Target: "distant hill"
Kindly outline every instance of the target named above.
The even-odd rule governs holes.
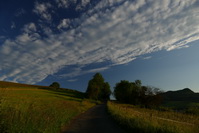
[[[0,88],[9,88],[16,87],[23,88],[27,87],[34,88],[46,88],[44,87],[49,88],[46,86],[32,85],[27,84],[17,83],[5,81],[0,81]]]
[[[194,102],[199,102],[199,93],[196,93],[191,90],[192,89],[186,88],[185,89],[174,91],[169,91],[161,94],[163,98],[163,101],[179,101]]]

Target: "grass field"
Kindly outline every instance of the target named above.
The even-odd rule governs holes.
[[[161,111],[149,109],[141,108],[132,105],[115,103],[116,102],[108,102],[108,110],[112,117],[122,126],[127,129],[127,131],[131,132],[142,133],[199,133],[199,116],[197,115],[192,115],[184,114],[176,112],[168,111]]]
[[[7,82],[0,82],[0,132],[3,133],[44,133],[56,133],[60,132],[61,128],[65,125],[74,117],[90,108],[95,105],[95,104],[87,100],[83,99],[83,94],[79,92],[70,90],[58,90],[40,89],[39,90],[40,86],[34,86],[19,84],[15,84]]]
[[[186,113],[198,115],[199,117],[199,103],[194,102],[180,101],[168,101],[164,103],[161,105],[167,108],[173,109],[174,110],[178,110]]]

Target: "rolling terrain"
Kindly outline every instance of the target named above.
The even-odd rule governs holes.
[[[192,113],[198,114],[199,116],[199,93],[196,93],[191,90],[192,89],[186,88],[185,89],[174,91],[169,91],[161,94],[161,95],[163,99],[163,106],[171,108],[177,110],[183,110],[188,111],[192,110]]]
[[[171,91],[161,94],[163,98],[163,106],[167,108],[163,110],[141,108],[141,107],[128,104],[122,104],[117,102],[109,101],[107,105],[109,116],[107,113],[105,104],[96,106],[96,101],[92,101],[84,98],[85,94],[84,93],[69,89],[54,89],[50,87],[33,85],[22,84],[0,81],[0,133],[14,133],[18,132],[31,133],[50,133],[65,132],[63,133],[72,132],[78,132],[82,131],[87,132],[93,131],[98,132],[122,132],[153,133],[186,133],[190,132],[199,133],[198,123],[199,125],[199,115],[197,114],[198,108],[198,98],[199,94],[194,92],[189,89],[185,89],[177,91]],[[171,109],[186,109],[186,111],[174,111]],[[123,130],[111,120],[115,120],[124,130]],[[194,108],[194,110],[188,110]],[[102,127],[107,127],[106,129]]]
[[[35,133],[39,132],[54,133],[60,132],[62,127],[69,123],[71,119],[92,107],[96,104],[88,100],[84,99],[84,94],[80,92],[68,89],[60,89],[56,90],[45,86],[41,86],[21,84],[8,82],[2,82],[1,80],[0,85],[0,133],[14,133],[18,132]]]
[[[191,90],[192,89],[186,88],[185,89],[174,91],[169,91],[162,94],[162,95],[164,98],[164,100],[169,101],[180,101],[195,102],[199,102],[199,93],[196,93]]]

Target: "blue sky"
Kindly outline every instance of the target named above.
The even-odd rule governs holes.
[[[106,80],[114,87],[116,83],[122,80],[128,80],[133,81],[137,79],[141,79],[144,85],[151,85],[165,90],[173,90],[182,89],[188,87],[199,93],[199,51],[199,2],[196,0],[132,0],[36,0],[32,1],[22,0],[17,1],[11,0],[0,0],[0,80],[32,84],[48,85],[55,81],[59,82],[62,87],[85,91],[88,82],[96,72],[101,72]]]

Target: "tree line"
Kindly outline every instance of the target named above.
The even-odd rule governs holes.
[[[161,104],[162,98],[160,94],[163,92],[158,88],[153,87],[149,86],[142,86],[141,80],[135,80],[134,82],[130,82],[126,80],[122,80],[118,83],[117,83],[114,89],[113,95],[114,95],[117,101],[124,103],[132,104],[137,105],[141,105],[145,107],[153,107],[158,106]]]
[[[113,95],[117,101],[124,103],[132,104],[137,105],[141,105],[147,107],[152,107],[160,105],[162,99],[160,94],[163,92],[159,89],[154,87],[148,86],[142,86],[142,84],[141,80],[136,80],[133,82],[132,82],[125,80],[121,80],[118,84],[117,82],[115,86],[113,92],[111,92],[109,83],[104,81],[104,80],[103,76],[99,73],[96,73],[93,77],[88,83],[88,88],[87,86],[86,94],[87,98],[96,100],[105,101],[110,99],[110,95],[113,94]]]
[[[100,73],[96,73],[93,77],[88,83],[87,89],[85,94],[86,96],[86,98],[95,100],[104,101],[110,100],[110,95],[113,94],[113,95],[118,102],[126,103],[131,104],[137,105],[141,105],[145,107],[152,107],[160,105],[162,100],[161,93],[163,92],[159,89],[154,87],[148,86],[142,86],[142,84],[141,80],[136,80],[133,82],[128,81],[126,80],[122,80],[115,85],[113,92],[111,92],[110,86],[108,82],[105,82],[104,78],[103,77]],[[50,86],[51,88],[58,89],[60,88],[60,86],[58,82],[53,82]]]

